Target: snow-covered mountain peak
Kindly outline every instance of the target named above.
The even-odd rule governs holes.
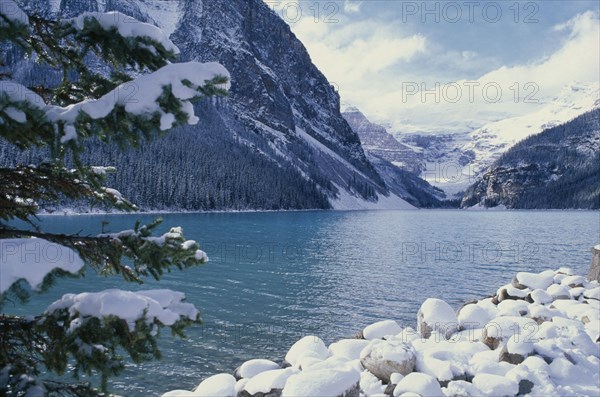
[[[475,156],[472,164],[475,170],[482,171],[494,161],[503,152],[517,142],[531,135],[539,133],[544,130],[568,121],[599,106],[600,85],[596,83],[575,83],[564,87],[559,94],[546,104],[536,111],[525,115],[506,119],[487,124],[480,128],[470,133],[471,141],[462,147],[462,151],[473,151]]]

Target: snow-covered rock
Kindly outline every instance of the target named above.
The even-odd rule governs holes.
[[[557,284],[554,284],[549,286],[546,290],[547,293],[552,296],[553,300],[562,299],[570,299],[570,295],[569,290],[565,287],[561,285]]]
[[[447,338],[448,338],[458,330],[458,320],[454,311],[445,301],[434,298],[428,298],[421,306],[417,315],[417,331],[425,338],[429,338],[433,330],[434,331],[438,331]]]
[[[529,311],[528,306],[530,305],[526,301],[522,300],[504,300],[498,304],[498,316],[523,316],[527,315]]]
[[[440,396],[445,396],[437,380],[429,375],[414,372],[409,374],[400,381],[396,386],[392,394],[396,397],[406,393],[415,393],[421,396],[433,397]]]
[[[583,277],[578,275],[574,275],[570,276],[567,276],[561,280],[560,284],[564,286],[569,288],[582,287],[586,284],[587,284],[587,280]]]
[[[239,379],[240,378],[251,378],[259,374],[259,373],[280,368],[278,364],[274,363],[273,361],[262,359],[253,359],[243,363],[235,372],[235,376]]]
[[[445,395],[449,397],[474,397],[481,396],[484,394],[471,383],[461,380],[456,381],[452,381],[448,383],[447,387],[443,388],[442,390]]]
[[[396,321],[390,320],[383,320],[370,325],[364,328],[363,333],[363,337],[368,340],[379,339],[392,335],[396,335],[402,331],[402,329]]]
[[[554,283],[554,278],[555,272],[551,270],[549,270],[539,273],[519,272],[513,280],[512,285],[517,288],[522,289],[528,288],[533,289],[545,289]]]
[[[285,356],[285,360],[293,366],[297,365],[302,357],[306,355],[312,355],[317,358],[326,359],[330,355],[329,351],[322,340],[316,336],[305,336],[293,345]]]
[[[491,396],[514,396],[518,393],[519,389],[518,383],[510,379],[508,379],[502,376],[482,373],[477,375],[473,379],[472,384],[484,394],[482,395]]]
[[[483,336],[483,342],[492,349],[496,349],[500,344],[506,342],[509,338],[515,334],[527,334],[538,328],[538,323],[534,320],[529,318],[510,316],[501,316],[492,320],[484,327]]]
[[[507,343],[502,349],[500,353],[500,361],[504,361],[513,364],[519,364],[523,362],[525,358],[532,354],[534,350],[534,345],[533,341],[526,336],[516,334],[512,336]]]
[[[390,376],[394,373],[398,373],[405,375],[413,371],[416,360],[414,349],[408,343],[398,340],[373,340],[360,352],[360,361],[364,367],[384,382],[389,382]]]
[[[200,383],[194,391],[193,395],[200,397],[235,397],[236,393],[235,389],[236,385],[236,380],[231,374],[219,374],[210,377]]]
[[[337,397],[343,397],[358,396],[359,384],[361,377],[360,372],[350,368],[345,369],[330,369],[314,371],[313,370],[303,371],[290,377],[285,386],[282,392],[282,397],[322,397],[326,396]]]
[[[547,292],[543,289],[536,289],[530,293],[531,298],[535,303],[542,304],[547,304],[552,302],[553,300],[552,296]]]
[[[329,351],[332,356],[342,357],[351,360],[359,359],[361,351],[369,344],[369,340],[351,339],[343,339],[339,341],[332,343],[329,347]]]
[[[243,391],[251,395],[254,395],[260,393],[266,394],[273,391],[282,390],[286,385],[288,379],[299,371],[290,367],[285,369],[277,369],[263,372],[252,378],[245,384]]]
[[[589,289],[584,291],[583,294],[584,297],[590,299],[600,300],[600,287],[594,287],[596,288]]]
[[[384,393],[386,387],[383,382],[367,370],[364,370],[361,374],[359,386],[362,393],[363,393],[367,396],[376,395]],[[393,383],[393,377],[393,373],[391,382]]]
[[[492,318],[487,310],[476,304],[469,304],[464,306],[459,310],[457,318],[459,324],[462,329],[475,329],[484,327]]]

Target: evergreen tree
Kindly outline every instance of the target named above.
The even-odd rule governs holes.
[[[117,191],[104,186],[106,174],[117,171],[113,168],[86,165],[82,159],[86,144],[90,140],[127,147],[136,147],[178,125],[198,123],[191,101],[203,97],[225,95],[228,84],[228,72],[216,63],[173,63],[179,51],[160,29],[118,13],[88,13],[70,20],[52,21],[36,15],[28,15],[11,0],[0,0],[0,47],[15,49],[56,71],[61,78],[58,85],[26,87],[11,80],[10,73],[0,74],[0,138],[20,149],[43,148],[48,157],[37,165],[0,168],[0,310],[7,301],[24,302],[35,290],[46,290],[56,277],[68,275],[81,276],[87,267],[103,275],[119,275],[127,281],[142,283],[145,277],[160,278],[163,273],[174,268],[182,269],[204,263],[208,259],[196,242],[184,238],[181,228],[175,227],[160,236],[152,236],[160,221],[145,225],[137,223],[131,230],[93,236],[58,234],[43,231],[35,222],[35,214],[49,208],[59,200],[68,199],[106,207],[132,211],[136,207]],[[161,328],[168,327],[179,336],[186,326],[199,321],[198,312],[181,293],[165,290],[131,292],[112,290],[91,294],[68,294],[34,318],[0,314],[0,396],[95,396],[107,394],[107,378],[119,374],[125,366],[124,351],[135,362],[160,358],[156,339]],[[100,385],[75,380],[67,382],[53,375],[64,375],[69,367],[73,375],[99,375]],[[31,227],[17,228],[14,220],[26,221]],[[49,258],[48,247],[56,254]]]

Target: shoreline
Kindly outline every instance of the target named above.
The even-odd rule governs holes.
[[[455,312],[444,300],[428,298],[420,307],[415,327],[402,328],[395,320],[382,320],[366,327],[354,338],[342,339],[327,345],[316,335],[305,336],[293,344],[280,363],[258,358],[245,362],[231,373],[221,373],[202,380],[194,390],[174,390],[164,393],[162,397],[222,396],[245,397],[302,397],[415,396],[495,396],[546,395],[561,396],[596,395],[600,393],[600,373],[596,370],[600,365],[600,286],[597,280],[589,281],[567,268],[536,273],[518,272],[510,283],[500,287],[494,296],[466,303]]]
[[[455,208],[417,208],[413,209],[300,209],[278,210],[267,210],[263,209],[255,210],[216,210],[212,211],[192,210],[142,210],[134,212],[108,212],[104,211],[84,212],[58,210],[51,213],[45,212],[35,215],[41,217],[76,216],[100,216],[123,215],[168,215],[191,214],[237,214],[260,213],[291,213],[314,212],[374,212],[419,211],[434,211],[455,212],[476,213],[497,212],[499,213],[510,212],[590,212],[600,214],[600,210],[596,209],[509,209],[495,210],[492,208],[487,209]]]

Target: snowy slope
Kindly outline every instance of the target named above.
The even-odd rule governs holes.
[[[471,164],[475,170],[482,171],[501,155],[505,151],[519,141],[527,137],[541,132],[546,129],[562,124],[584,113],[600,106],[600,84],[598,82],[589,84],[575,84],[565,87],[557,97],[553,98],[538,111],[518,117],[511,118],[488,124],[470,133],[470,142],[461,147],[464,152],[472,151],[475,157]]]
[[[379,193],[377,202],[372,202],[364,200],[352,194],[338,186],[337,186],[340,192],[337,198],[330,199],[333,209],[340,210],[393,210],[416,209],[415,207],[396,195],[391,193],[387,196]]]
[[[462,200],[462,207],[492,207],[503,206],[509,208],[563,209],[570,208],[600,209],[600,184],[598,178],[600,174],[600,108],[579,116],[566,123],[545,130],[541,133],[533,135],[518,143],[507,151],[487,169],[485,173],[467,191]]]
[[[535,111],[516,117],[510,117],[490,123],[469,132],[457,133],[442,132],[422,134],[397,134],[397,138],[403,143],[419,148],[427,167],[421,174],[422,178],[451,195],[462,192],[478,179],[491,164],[516,143],[530,136],[541,132],[545,129],[564,123],[590,110],[600,107],[600,99],[599,83],[574,83],[566,87],[555,97],[541,100]]]

